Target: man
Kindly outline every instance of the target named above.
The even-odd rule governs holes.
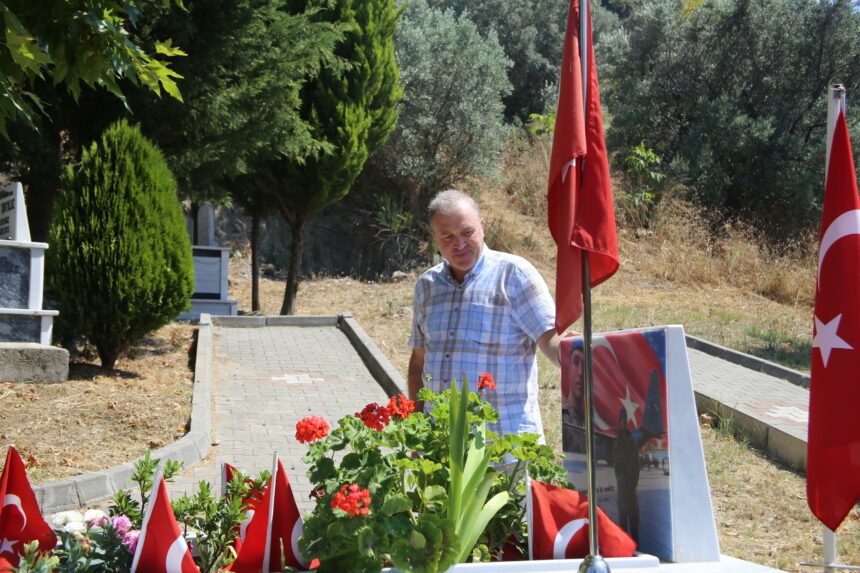
[[[628,428],[627,411],[622,407],[619,413],[619,431],[613,448],[614,468],[617,490],[617,505],[619,517],[619,524],[638,544],[639,506],[637,490],[640,473],[639,446],[641,442]]]
[[[523,258],[489,249],[484,243],[483,222],[477,204],[467,195],[455,189],[438,193],[429,206],[431,232],[444,261],[419,276],[415,289],[412,331],[409,341],[412,351],[408,373],[409,394],[413,400],[425,382],[435,391],[443,391],[454,380],[468,379],[473,391],[479,375],[487,371],[495,377],[496,391],[483,394],[500,414],[500,421],[490,429],[502,434],[530,432],[544,435],[538,404],[536,348],[540,349],[556,367],[560,367],[558,355],[559,340],[554,329],[555,306],[544,281],[535,268]]]

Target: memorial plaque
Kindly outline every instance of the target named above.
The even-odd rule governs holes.
[[[30,251],[25,249],[10,247],[0,247],[0,308],[12,308],[21,309],[28,308],[30,283]]]
[[[5,314],[0,316],[0,342],[6,343],[25,342],[39,342],[41,337],[41,317],[37,316],[19,315],[11,315]]]
[[[592,345],[595,418],[596,498],[601,508],[637,541],[638,550],[671,561],[706,561],[719,559],[719,550],[701,444],[682,327],[672,326],[594,335]],[[581,491],[587,490],[585,446],[583,340],[578,337],[562,340],[562,431],[565,462],[569,480]]]

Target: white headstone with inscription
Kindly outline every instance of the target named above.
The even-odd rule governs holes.
[[[20,182],[13,182],[0,187],[0,240],[8,240],[22,242],[30,242],[31,240],[24,199],[23,187]]]

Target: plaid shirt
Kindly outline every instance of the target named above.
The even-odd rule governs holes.
[[[484,396],[500,413],[500,422],[489,428],[501,434],[528,432],[544,434],[538,404],[538,373],[536,357],[537,339],[546,332],[554,328],[555,306],[545,282],[535,268],[522,257],[491,250],[484,245],[480,257],[462,283],[457,283],[450,274],[447,260],[419,276],[414,293],[412,332],[408,343],[412,348],[425,348],[424,381],[432,390],[439,392],[448,387],[452,379],[461,380],[465,376],[474,392],[478,376],[484,372],[492,373],[496,383],[496,392],[485,391]]]

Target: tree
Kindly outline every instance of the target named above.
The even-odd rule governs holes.
[[[497,172],[507,136],[502,98],[512,91],[506,73],[511,64],[492,30],[485,40],[465,13],[457,17],[453,11],[430,8],[424,0],[412,0],[403,15],[395,37],[396,53],[404,90],[399,122],[391,138],[377,157],[382,169],[401,178],[415,188],[423,199],[470,176],[487,175]]]
[[[155,43],[155,53],[148,53],[128,32],[127,27],[134,27],[141,14],[142,0],[129,0],[119,3],[109,0],[93,0],[83,3],[54,0],[7,0],[0,7],[5,35],[4,49],[0,51],[0,132],[8,138],[7,123],[17,117],[34,126],[36,110],[43,111],[42,100],[33,88],[42,81],[65,86],[76,100],[80,95],[82,85],[105,88],[120,99],[125,99],[120,81],[127,80],[160,94],[162,89],[174,98],[182,100],[176,81],[180,76],[167,65],[164,58],[185,55],[169,41]],[[180,7],[182,0],[175,0]]]
[[[112,369],[120,355],[145,334],[169,322],[189,306],[194,283],[191,249],[176,191],[176,183],[159,150],[124,120],[108,128],[99,141],[84,151],[80,166],[68,168],[65,175],[66,192],[60,199],[50,238],[49,284],[58,302],[62,327],[85,336],[96,346],[103,368]]]
[[[685,181],[704,205],[753,221],[775,236],[791,236],[802,226],[817,220],[822,182],[827,85],[835,79],[845,83],[850,94],[860,78],[860,16],[847,1],[828,2],[783,0],[763,3],[746,0],[715,2],[640,0],[629,3],[631,9],[620,30],[605,36],[599,49],[606,55],[601,73],[608,108],[613,112],[608,141],[611,148],[627,151],[644,141],[669,164],[669,174]]]
[[[344,65],[325,65],[315,79],[305,84],[301,94],[303,119],[311,126],[314,139],[327,142],[331,150],[301,161],[289,157],[268,161],[255,172],[267,171],[280,212],[287,222],[291,233],[290,263],[281,314],[293,314],[302,254],[304,235],[308,224],[321,210],[346,196],[370,154],[383,143],[394,128],[397,120],[396,105],[402,94],[394,54],[393,38],[400,12],[396,0],[290,0],[289,5],[296,14],[315,8],[314,20],[338,23],[346,30],[344,40],[336,47],[335,54]]]

